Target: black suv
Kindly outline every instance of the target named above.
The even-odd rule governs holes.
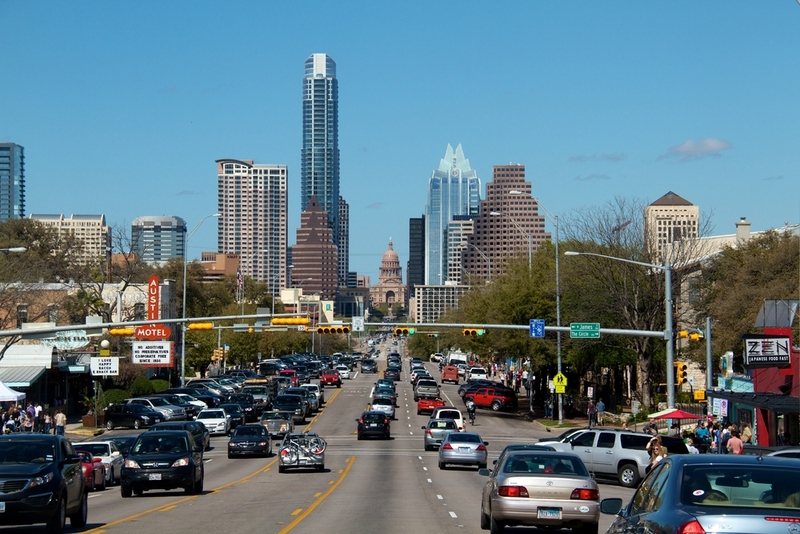
[[[138,437],[126,459],[122,472],[121,485],[121,494],[124,499],[134,494],[141,495],[145,490],[183,488],[187,494],[200,494],[203,490],[204,475],[203,460],[203,445],[195,443],[191,434],[185,430],[172,430],[168,431],[144,432]]]
[[[210,450],[210,433],[206,426],[201,422],[197,421],[174,421],[172,422],[165,422],[157,424],[150,428],[150,431],[159,431],[188,430],[192,435],[196,444],[199,444],[203,446],[205,450]]]
[[[82,528],[87,524],[88,494],[85,477],[82,471],[81,458],[70,443],[62,436],[20,433],[0,436],[0,491],[2,495],[0,505],[0,525],[26,525],[46,522],[47,532],[60,534],[64,530],[66,517],[70,518],[71,527]]]
[[[104,418],[106,429],[111,430],[117,427],[130,427],[137,429],[150,426],[157,423],[164,421],[164,417],[162,413],[151,409],[146,406],[137,404],[112,404],[106,409]]]

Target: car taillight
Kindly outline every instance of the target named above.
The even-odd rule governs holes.
[[[586,500],[598,500],[598,490],[594,489],[577,488],[573,490],[569,499]]]
[[[360,418],[359,420],[359,424],[364,424],[364,422],[363,418]]]
[[[701,525],[696,519],[679,526],[676,530],[676,534],[705,534],[705,531]]]
[[[389,422],[388,418],[384,418],[384,424],[388,424]]]
[[[523,486],[500,486],[498,489],[498,495],[506,497],[529,497],[529,494],[527,488]]]
[[[441,447],[442,450],[451,450],[453,449],[451,445],[448,442]]]
[[[481,445],[480,443],[476,449],[477,451],[484,452],[486,451],[486,447],[482,444]]]

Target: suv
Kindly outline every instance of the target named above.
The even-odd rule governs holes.
[[[163,414],[146,406],[138,404],[112,404],[107,407],[104,418],[106,429],[111,430],[117,427],[131,427],[138,430],[143,427],[152,425],[160,422],[164,420]]]
[[[202,494],[204,481],[203,446],[195,443],[191,433],[185,430],[169,430],[167,431],[145,432],[139,435],[128,456],[122,473],[121,494],[123,498],[129,498],[132,494],[141,495],[145,490],[183,488],[187,494]]]
[[[2,501],[0,517],[0,525],[26,525],[46,522],[47,532],[59,534],[64,530],[66,517],[69,517],[72,528],[82,528],[87,524],[88,494],[85,477],[82,471],[81,456],[77,454],[72,445],[62,436],[24,433],[0,436],[0,478],[2,482]]]
[[[362,359],[361,362],[361,373],[377,373],[377,367],[376,363],[374,359]]]
[[[466,394],[464,398],[465,405],[471,399],[477,407],[490,408],[494,411],[507,410],[516,410],[518,403],[517,396],[513,390],[506,388],[487,386],[477,388],[473,391]]]
[[[571,435],[563,442],[546,442],[556,450],[575,453],[581,458],[589,471],[598,476],[616,477],[621,485],[631,488],[635,488],[644,476],[651,459],[645,447],[653,435],[618,429],[586,429]],[[689,454],[681,438],[661,435],[662,443],[670,454]]]
[[[336,386],[337,388],[341,388],[342,382],[341,377],[337,371],[330,369],[326,369],[321,372],[320,383],[320,387],[331,386]]]
[[[126,400],[126,403],[143,405],[152,410],[160,412],[164,415],[164,420],[184,420],[187,418],[185,410],[183,408],[171,404],[163,398],[154,396],[152,397],[139,397]]]
[[[210,449],[210,433],[203,423],[198,421],[176,421],[174,422],[167,422],[154,425],[150,428],[150,431],[186,430],[192,434],[196,444],[199,444],[203,446],[205,451]]]

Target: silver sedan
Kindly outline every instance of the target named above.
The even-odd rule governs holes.
[[[458,432],[458,427],[456,422],[452,419],[430,419],[427,425],[420,428],[425,431],[424,436],[424,450],[428,451],[439,447],[447,434]]]
[[[484,441],[477,433],[460,432],[447,434],[440,445],[438,465],[440,469],[446,469],[447,464],[476,465],[480,468],[486,468],[487,464],[488,452],[486,447],[489,443]]]

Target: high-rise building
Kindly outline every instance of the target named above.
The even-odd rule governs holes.
[[[473,216],[457,216],[448,223],[447,240],[447,256],[448,280],[457,284],[461,284],[465,279],[469,285],[471,282],[469,273],[465,273],[461,263],[461,252],[468,247],[468,238],[474,232]]]
[[[155,263],[160,264],[172,258],[185,258],[186,223],[184,219],[174,216],[141,216],[134,219],[131,226],[131,250],[141,259],[149,264]]]
[[[13,143],[0,143],[0,221],[23,218],[25,217],[25,168],[24,147]]]
[[[467,239],[469,245],[461,252],[462,266],[470,275],[474,284],[477,277],[487,280],[504,273],[506,260],[513,255],[528,255],[529,246],[532,254],[542,242],[550,240],[551,235],[545,231],[545,217],[538,214],[538,201],[531,195],[531,183],[525,180],[525,166],[517,164],[493,167],[493,180],[486,185],[486,199],[480,202],[480,211],[473,221],[474,231]]]
[[[336,240],[338,261],[338,282],[340,287],[353,287],[348,283],[349,261],[349,205],[340,195],[338,205],[339,214],[338,219],[338,242]]]
[[[267,283],[273,295],[280,295],[280,289],[288,287],[287,273],[288,195],[287,185],[288,173],[286,165],[257,164],[250,160],[222,159],[216,161],[218,168],[218,211],[221,215],[218,222],[218,252],[225,254],[238,254],[242,275]]]
[[[292,262],[291,279],[291,287],[301,287],[305,295],[318,295],[320,300],[332,300],[336,297],[338,286],[338,267],[337,248],[333,243],[331,237],[332,232],[328,225],[328,218],[317,199],[313,195],[305,210],[301,214],[301,225],[296,234],[296,244],[291,247]]]
[[[447,225],[454,217],[460,215],[476,215],[479,209],[481,184],[476,172],[470,168],[469,160],[465,158],[460,143],[455,150],[448,144],[445,156],[440,162],[438,169],[434,170],[429,181],[428,198],[425,215],[425,284],[430,285],[442,284],[447,281]]]
[[[93,262],[107,262],[110,257],[112,248],[110,227],[106,224],[105,215],[81,215],[72,214],[70,218],[66,218],[63,214],[31,214],[29,218],[37,221],[43,225],[55,229],[59,236],[71,234],[83,241],[83,247],[78,257],[79,262],[85,264]]]
[[[411,218],[409,221],[409,257],[407,265],[407,285],[409,295],[413,296],[415,286],[424,285],[425,265],[425,216],[417,218]]]
[[[645,233],[650,250],[654,253],[658,261],[664,261],[664,249],[673,243],[687,239],[694,239],[698,237],[699,217],[699,207],[686,200],[673,192],[670,191],[644,209]]]

